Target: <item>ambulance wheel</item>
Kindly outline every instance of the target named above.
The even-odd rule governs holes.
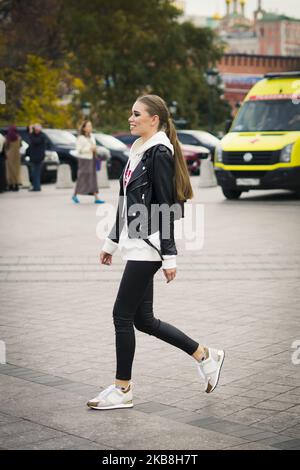
[[[237,200],[240,196],[242,193],[242,191],[235,190],[223,188],[222,186],[222,191],[225,197],[230,200]]]

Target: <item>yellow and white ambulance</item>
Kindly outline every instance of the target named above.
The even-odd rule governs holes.
[[[233,122],[228,134],[224,136],[215,152],[215,171],[218,183],[227,199],[238,199],[243,192],[253,189],[287,189],[295,191],[300,195],[300,72],[287,72],[285,73],[269,73],[250,90]]]

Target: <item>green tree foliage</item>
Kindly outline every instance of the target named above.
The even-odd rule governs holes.
[[[18,68],[26,63],[28,54],[39,56],[56,64],[59,62],[63,64],[64,51],[63,23],[62,8],[63,4],[62,0],[0,0],[0,13],[1,31],[7,46],[0,56],[0,67],[8,66]]]
[[[4,75],[7,85],[7,106],[0,106],[0,117],[2,122],[14,122],[25,125],[36,122],[41,122],[44,126],[55,127],[68,127],[72,125],[72,121],[69,107],[60,105],[58,99],[60,83],[67,77],[62,74],[62,69],[49,68],[48,64],[42,58],[30,55],[27,58],[27,63],[18,71],[13,71],[9,68],[4,69]]]
[[[67,41],[74,58],[73,66],[86,84],[86,93],[84,98],[93,103],[94,121],[116,127],[125,126],[129,110],[135,98],[145,92],[156,93],[164,97],[167,102],[174,100],[178,102],[182,116],[188,119],[191,125],[197,125],[205,120],[203,110],[207,101],[208,89],[203,75],[209,64],[214,64],[222,56],[222,49],[211,29],[197,28],[190,23],[179,24],[178,20],[179,12],[168,0],[125,2],[121,0],[96,0],[86,4],[78,0],[65,0]]]
[[[11,120],[30,120],[35,117],[48,125],[71,122],[73,126],[80,116],[81,103],[88,100],[92,105],[92,119],[96,125],[106,129],[128,128],[127,121],[129,111],[136,97],[145,93],[155,93],[160,95],[168,102],[177,101],[180,117],[186,118],[191,126],[207,126],[208,88],[204,76],[205,69],[217,63],[222,54],[222,47],[211,29],[198,28],[190,23],[179,22],[179,13],[170,0],[141,0],[137,1],[111,0],[92,0],[88,2],[76,0],[0,0],[0,18],[4,33],[0,38],[0,53],[1,79],[6,80],[8,101],[4,111],[0,107],[0,117]],[[77,78],[81,85],[77,88],[71,111],[69,107],[59,107],[58,100],[62,94],[62,83],[67,94],[71,92]],[[216,123],[224,120],[226,109],[215,92],[214,101],[217,110]]]

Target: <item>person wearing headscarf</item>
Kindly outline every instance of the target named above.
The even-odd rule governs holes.
[[[20,178],[21,158],[20,152],[21,142],[21,138],[17,131],[16,125],[11,125],[8,130],[6,137],[4,146],[5,150],[6,160],[6,165],[7,177],[8,189],[14,191],[19,191]]]
[[[0,193],[5,192],[7,188],[6,171],[6,162],[4,148],[5,141],[5,137],[0,133]]]

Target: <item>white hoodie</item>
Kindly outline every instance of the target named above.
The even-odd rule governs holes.
[[[119,247],[123,260],[152,261],[162,261],[157,251],[146,243],[143,239],[132,239],[128,237],[128,228],[126,222],[120,235],[119,243],[114,242],[108,238],[105,241],[103,249],[106,253],[113,254],[116,250]],[[124,203],[122,211],[122,214],[126,213],[126,190],[132,174],[142,158],[144,153],[152,147],[160,144],[165,146],[171,150],[172,154],[174,154],[174,148],[164,131],[159,131],[144,143],[143,143],[141,138],[137,139],[131,147],[129,158],[124,173],[123,183],[124,197]],[[167,269],[176,268],[176,255],[163,255],[162,268]],[[160,251],[160,244],[159,233],[158,231],[148,237],[152,244],[156,246]]]

